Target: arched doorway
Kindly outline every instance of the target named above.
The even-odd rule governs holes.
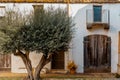
[[[84,38],[84,72],[89,73],[94,73],[98,72],[101,73],[99,72],[103,73],[107,72],[111,72],[111,38],[105,35],[101,35],[95,34],[97,35],[89,35],[85,37]]]

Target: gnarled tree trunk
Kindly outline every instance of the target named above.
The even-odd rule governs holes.
[[[29,50],[28,52],[27,50],[25,54],[19,50],[17,51],[19,52],[14,53],[14,55],[19,56],[21,57],[24,63],[28,73],[28,76],[24,79],[27,80],[34,80],[33,73],[32,74],[32,69],[31,60],[29,58]]]
[[[51,54],[47,56],[43,55],[40,61],[39,62],[39,63],[35,69],[34,80],[40,80],[40,72],[44,66],[50,62],[52,58],[52,54]]]
[[[51,54],[47,56],[43,55],[40,61],[39,62],[39,63],[35,69],[35,72],[33,76],[32,68],[31,61],[29,57],[29,51],[26,51],[26,53],[21,52],[23,51],[18,50],[18,52],[15,52],[14,55],[19,56],[21,57],[24,63],[28,73],[28,76],[23,80],[41,80],[40,76],[40,72],[45,65],[50,62],[52,58],[52,54]]]

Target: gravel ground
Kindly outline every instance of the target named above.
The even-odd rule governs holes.
[[[49,73],[47,74],[43,74],[40,76],[44,79],[41,80],[120,80],[120,78],[114,78],[115,76],[115,74],[107,73],[103,74],[105,73],[100,74],[102,73],[95,74],[97,73],[91,74],[77,74],[73,75],[69,74],[53,74]],[[4,72],[0,72],[0,80],[22,80],[22,78],[23,78],[27,75],[25,74],[24,74],[20,73],[22,74],[18,73]]]
[[[120,79],[114,78],[80,78],[68,79],[60,79],[50,78],[48,79],[42,79],[45,80],[120,80]]]

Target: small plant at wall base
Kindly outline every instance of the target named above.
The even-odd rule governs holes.
[[[120,74],[116,73],[115,76],[115,78],[120,78]]]
[[[71,74],[75,74],[76,73],[77,65],[73,62],[75,61],[69,61],[67,67],[69,70]]]

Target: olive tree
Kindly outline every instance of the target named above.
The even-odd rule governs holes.
[[[28,73],[26,80],[40,80],[40,72],[43,67],[52,60],[52,55],[57,53],[60,51],[67,51],[69,47],[69,44],[72,38],[73,27],[73,23],[71,17],[68,16],[66,10],[64,9],[59,8],[55,9],[53,8],[49,8],[44,10],[40,8],[37,8],[31,16],[31,18],[28,18],[29,20],[23,24],[21,26],[10,38],[3,46],[3,50],[14,53],[14,55],[19,56],[20,56],[24,63]],[[39,62],[35,69],[35,71],[33,75],[31,61],[29,57],[30,52],[33,52],[31,51],[36,51],[36,53],[44,54],[42,56],[42,57]]]

